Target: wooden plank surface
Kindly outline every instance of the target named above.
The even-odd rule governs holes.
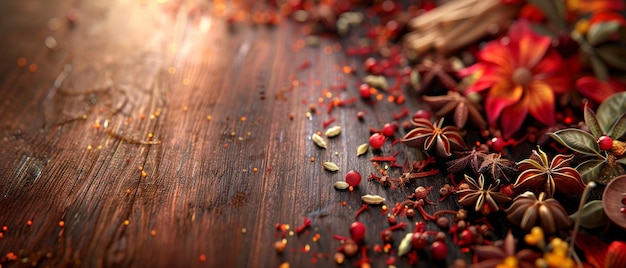
[[[374,105],[359,100],[354,105],[336,108],[329,116],[318,102],[321,97],[326,105],[332,100],[321,94],[323,88],[345,81],[348,91],[329,91],[343,99],[359,96],[355,86],[360,76],[341,73],[341,66],[357,66],[360,61],[346,57],[336,39],[322,39],[320,46],[293,48],[305,38],[298,24],[285,20],[275,27],[228,24],[211,5],[192,2],[126,1],[24,1],[0,2],[1,23],[0,66],[0,156],[0,226],[7,226],[0,239],[0,256],[17,255],[19,260],[2,263],[20,266],[187,267],[275,267],[286,261],[294,267],[330,266],[339,242],[331,238],[335,234],[347,236],[362,194],[381,194],[391,204],[402,201],[419,183],[393,190],[366,180],[354,193],[334,191],[332,184],[353,168],[365,177],[376,170],[368,157],[355,157],[355,148],[369,138],[369,127],[379,128],[401,110],[399,106],[382,100]],[[282,235],[273,227],[278,223],[290,224],[292,230],[306,217],[313,219],[313,228],[300,236],[287,236],[288,246],[284,254],[276,254],[273,245]],[[343,129],[342,135],[329,141],[328,150],[317,148],[309,138],[313,132],[324,131],[321,123],[332,116]],[[388,225],[380,207],[373,207],[358,219],[367,223],[369,244],[380,243],[379,232]],[[415,152],[389,143],[377,154],[388,155],[401,150],[400,158],[415,159]],[[320,163],[328,160],[340,165],[339,173],[324,172]],[[431,213],[438,209],[456,207],[451,200],[425,208]],[[379,268],[388,255],[371,251],[372,259]],[[441,186],[445,178],[428,178],[427,185]],[[79,14],[76,25],[69,25],[65,16]],[[50,36],[58,43],[51,50],[43,43]],[[318,106],[318,112],[306,118],[310,103]],[[406,106],[413,112],[418,105],[410,97]],[[357,121],[357,111],[366,111],[365,121]],[[447,264],[461,255],[453,248]],[[311,66],[298,72],[298,67],[309,60]],[[434,200],[439,197],[436,190],[428,196]],[[320,241],[312,241],[313,234],[320,234]],[[301,251],[308,244],[311,251]],[[397,262],[406,265],[406,258]]]

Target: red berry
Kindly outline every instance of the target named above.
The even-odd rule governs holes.
[[[393,232],[390,230],[385,230],[381,233],[381,237],[384,243],[389,243],[393,242]]]
[[[491,149],[496,152],[500,152],[504,150],[504,149],[508,144],[503,138],[499,137],[495,137],[491,139]]]
[[[360,174],[356,171],[352,170],[347,173],[345,179],[346,181],[350,186],[357,187],[361,181],[362,178]]]
[[[372,73],[377,66],[377,62],[375,58],[369,57],[371,58],[367,58],[363,64],[363,66],[366,72]]]
[[[413,118],[418,119],[422,119],[431,120],[432,113],[428,110],[425,110],[421,109],[414,113]]]
[[[414,249],[420,250],[425,248],[428,242],[427,235],[426,235],[422,233],[414,233],[412,236],[411,240],[411,244]]]
[[[365,231],[365,226],[361,222],[355,221],[350,225],[350,229],[349,229],[351,236],[352,239],[358,243],[364,239],[366,230]]]
[[[375,133],[370,136],[369,141],[370,146],[374,149],[380,149],[383,145],[386,140],[386,137],[383,135],[379,133]]]
[[[604,135],[600,137],[597,142],[601,150],[610,150],[612,147],[613,141],[611,137]]]
[[[361,98],[365,99],[369,99],[370,98],[372,94],[371,95],[370,87],[369,85],[364,83],[359,86],[359,93],[361,97]]]
[[[431,256],[432,256],[434,260],[439,260],[437,261],[445,260],[448,250],[447,246],[444,242],[438,241],[434,241],[436,242],[433,242],[430,249],[431,251]]]
[[[383,126],[382,133],[384,136],[389,137],[393,136],[397,128],[396,125],[388,123]]]
[[[467,245],[471,244],[473,240],[473,236],[472,232],[468,229],[466,229],[462,231],[460,235],[460,240],[459,244],[463,245]]]

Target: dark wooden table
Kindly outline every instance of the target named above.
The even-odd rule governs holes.
[[[370,150],[365,156],[356,157],[357,146],[368,141],[370,127],[379,128],[405,107],[414,112],[419,105],[409,90],[407,102],[400,106],[382,99],[373,104],[362,101],[326,112],[333,99],[359,97],[355,86],[362,81],[362,71],[343,73],[343,66],[359,67],[363,60],[347,57],[341,39],[321,38],[318,46],[307,46],[300,25],[285,19],[276,26],[229,24],[216,5],[191,1],[26,1],[0,1],[0,156],[0,258],[2,266],[209,267],[276,267],[287,261],[292,267],[334,266],[333,255],[341,243],[331,237],[335,234],[348,236],[348,227],[361,203],[362,194],[380,194],[391,207],[420,185],[440,186],[447,180],[443,174],[395,190],[365,179],[370,172],[378,172],[369,159],[375,154]],[[358,218],[366,224],[370,256],[376,268],[383,266],[389,254],[373,252],[372,245],[381,244],[379,232],[388,226],[380,206],[374,206]],[[328,141],[328,149],[319,149],[310,139],[311,134],[324,131],[322,123],[331,118],[344,129],[341,135]],[[312,219],[312,227],[300,235],[287,234],[287,250],[277,255],[273,244],[282,238],[275,224],[289,224],[292,231],[306,217]],[[331,186],[353,168],[365,177],[356,192],[338,191]],[[387,142],[378,155],[400,154],[400,159],[416,159],[415,150]],[[430,214],[437,209],[457,207],[453,199],[425,208]],[[334,173],[322,170],[324,160],[336,163],[341,171]],[[447,264],[462,255],[452,247]],[[346,83],[347,90],[332,90],[332,85]],[[435,189],[428,195],[433,201],[440,197]],[[358,111],[366,112],[363,122],[356,119]],[[399,258],[397,266],[406,266],[407,258]],[[404,232],[396,232],[396,247]],[[357,261],[357,257],[349,259],[345,267]],[[307,119],[312,104],[316,109]],[[306,61],[312,65],[300,69]]]

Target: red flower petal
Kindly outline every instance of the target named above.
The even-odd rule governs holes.
[[[526,93],[525,99],[527,99],[528,106],[528,110],[531,115],[539,121],[548,126],[553,126],[555,119],[554,120],[555,106],[555,99],[554,94],[550,86],[541,81],[535,80],[528,85],[528,89]]]
[[[485,107],[488,119],[490,123],[495,123],[497,119],[501,114],[504,109],[514,104],[519,102],[521,98],[523,93],[523,89],[521,86],[517,86],[513,85],[512,81],[508,80],[502,80],[492,88],[489,92],[485,102]]]
[[[614,241],[609,245],[605,261],[605,267],[626,267],[626,242],[618,241]]]
[[[585,255],[587,262],[595,267],[614,267],[612,266],[605,266],[605,259],[607,254],[607,250],[608,246],[596,236],[589,235],[582,232],[578,232],[575,244]]]
[[[499,41],[493,41],[486,44],[484,48],[477,54],[477,58],[482,61],[489,63],[494,64],[508,72],[512,73],[514,68],[511,63],[511,59],[512,55],[510,48],[504,45]]]
[[[512,106],[508,107],[502,111],[500,122],[501,129],[504,137],[506,139],[510,138],[521,126],[528,113],[527,102],[525,97],[523,100]]]
[[[533,67],[542,59],[551,44],[551,39],[534,33],[531,29],[527,20],[520,20],[509,28],[508,36],[509,35],[511,43],[514,49],[514,55],[518,56],[517,60],[518,66]]]

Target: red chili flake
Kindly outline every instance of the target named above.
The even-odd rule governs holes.
[[[340,84],[330,85],[330,89],[333,90],[343,90],[347,89],[347,85],[344,83],[338,83]]]
[[[393,119],[395,120],[399,120],[403,118],[404,117],[408,116],[409,112],[407,108],[405,107],[403,107],[400,113],[396,114],[393,114]]]
[[[357,219],[360,214],[364,212],[364,211],[369,209],[368,205],[367,204],[363,204],[361,208],[357,210],[357,212],[355,214],[355,219]]]
[[[305,217],[302,225],[297,227],[296,228],[295,230],[297,234],[299,234],[301,233],[309,227],[311,226],[311,220],[307,217]]]
[[[311,62],[308,60],[305,61],[298,66],[297,70],[300,71],[305,69],[311,66]]]
[[[323,122],[323,128],[326,128],[331,124],[337,120],[333,117],[331,117],[331,118]]]

